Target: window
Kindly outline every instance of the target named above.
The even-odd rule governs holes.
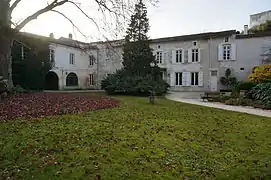
[[[192,49],[192,62],[199,62],[199,50],[197,49]]]
[[[91,55],[89,57],[89,65],[92,66],[94,65],[94,57],[95,56]]]
[[[162,80],[163,78],[164,80],[164,72],[160,72],[160,74],[159,74]]]
[[[240,68],[241,71],[244,71],[244,68]]]
[[[191,85],[194,86],[198,86],[199,84],[199,72],[191,72]]]
[[[156,59],[157,63],[162,63],[162,53],[163,52],[159,51],[157,52],[156,53]]]
[[[223,45],[223,60],[230,60],[231,58],[231,45],[227,44],[228,45]]]
[[[225,37],[224,42],[228,43],[229,41],[229,37]]]
[[[75,64],[75,55],[72,53],[70,53],[70,64]]]
[[[217,70],[213,70],[215,71],[211,71],[211,76],[217,76],[218,73]]]
[[[176,53],[176,63],[181,63],[182,61],[182,52],[183,54],[182,50],[177,50]]]
[[[160,49],[160,47],[162,46],[158,45],[158,49]]]
[[[197,46],[197,41],[193,41],[193,46]]]
[[[78,78],[76,74],[74,73],[69,73],[66,79],[66,86],[78,86]]]
[[[175,85],[178,86],[182,86],[183,84],[182,80],[183,76],[182,78],[183,74],[182,72],[177,72],[179,73],[175,73]]]
[[[90,82],[89,80],[90,84],[90,85],[94,85],[94,74],[90,74],[89,78],[90,76]]]
[[[50,50],[50,61],[51,63],[55,62],[55,50],[51,49]]]

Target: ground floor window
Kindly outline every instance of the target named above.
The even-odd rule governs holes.
[[[178,72],[176,73],[175,74],[175,84],[176,86],[180,86],[183,85],[182,78],[183,73],[182,72]]]
[[[89,77],[90,75],[90,85],[94,85],[94,74],[90,74]]]
[[[74,73],[69,73],[66,79],[66,86],[78,86],[78,78],[76,74]]]
[[[198,86],[199,84],[199,72],[191,72],[191,85],[194,86]]]

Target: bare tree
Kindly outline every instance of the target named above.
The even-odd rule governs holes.
[[[13,12],[24,0],[0,0],[0,76],[3,76],[4,79],[8,80],[8,87],[11,88],[13,87],[12,78],[12,64],[11,50],[15,34],[23,28],[30,22],[36,19],[41,15],[50,11],[55,12],[61,15],[65,18],[68,19],[71,24],[82,34],[82,33],[72,20],[71,20],[63,13],[57,10],[57,8],[66,4],[72,4],[76,8],[90,20],[98,27],[98,25],[92,17],[81,8],[80,4],[80,0],[52,0],[43,8],[38,10],[34,13],[24,19],[20,22],[16,24],[12,22],[12,18]],[[131,8],[137,0],[88,0],[98,4],[99,11],[103,14],[108,14],[115,17],[117,22],[121,18],[129,17],[130,13],[129,13]],[[147,0],[152,3],[156,3],[157,0]]]

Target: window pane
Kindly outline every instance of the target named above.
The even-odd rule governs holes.
[[[191,73],[191,85],[194,85],[194,73]]]
[[[195,74],[195,85],[198,85],[199,83],[199,78],[198,80],[199,76],[199,73],[197,71]]]
[[[179,76],[178,73],[175,73],[175,85],[178,85],[178,81],[179,81],[178,78],[179,80]]]

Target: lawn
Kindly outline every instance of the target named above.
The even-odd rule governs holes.
[[[74,115],[65,115],[35,119],[24,119],[0,123],[0,178],[21,179],[103,179],[115,180],[142,179],[229,179],[271,179],[271,119],[239,113],[179,103],[160,98],[156,105],[148,104],[147,98],[129,97],[115,97],[121,101],[120,106],[116,108],[100,110]]]

